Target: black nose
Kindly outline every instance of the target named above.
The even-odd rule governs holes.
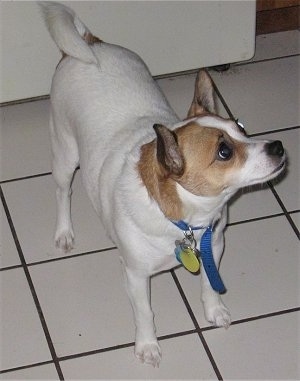
[[[266,144],[266,150],[269,155],[282,157],[284,154],[284,149],[282,144],[281,141],[277,140]]]

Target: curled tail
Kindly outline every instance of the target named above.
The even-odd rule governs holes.
[[[78,59],[86,63],[99,65],[99,63],[97,58],[91,48],[91,44],[102,41],[93,35],[89,30],[77,16],[73,10],[62,4],[50,1],[40,1],[38,3],[41,9],[48,29],[52,38],[60,50],[66,55],[68,55]]]

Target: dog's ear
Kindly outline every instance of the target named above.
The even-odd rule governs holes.
[[[187,116],[189,118],[197,116],[207,112],[212,113],[216,113],[215,96],[211,77],[206,70],[202,69],[198,72],[195,84],[194,97]]]
[[[168,175],[174,175],[179,176],[183,174],[184,170],[184,159],[178,144],[177,137],[176,133],[171,131],[166,127],[156,123],[153,127],[156,133],[157,137],[157,145],[156,150],[157,159],[165,171],[167,171]]]

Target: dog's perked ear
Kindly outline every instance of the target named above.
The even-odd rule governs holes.
[[[176,133],[171,131],[163,125],[158,124],[154,124],[153,128],[154,128],[157,136],[156,151],[157,160],[161,165],[168,175],[172,175],[181,176],[184,171],[184,159],[178,144]]]
[[[195,84],[194,97],[187,116],[189,118],[197,116],[207,112],[215,114],[216,113],[215,96],[211,77],[206,70],[202,69],[198,72]]]

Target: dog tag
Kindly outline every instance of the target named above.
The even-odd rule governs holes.
[[[200,267],[200,263],[197,254],[198,254],[197,250],[196,250],[189,246],[185,243],[176,241],[175,244],[176,244],[175,253],[177,260],[189,271],[193,273],[197,273],[199,271]]]

